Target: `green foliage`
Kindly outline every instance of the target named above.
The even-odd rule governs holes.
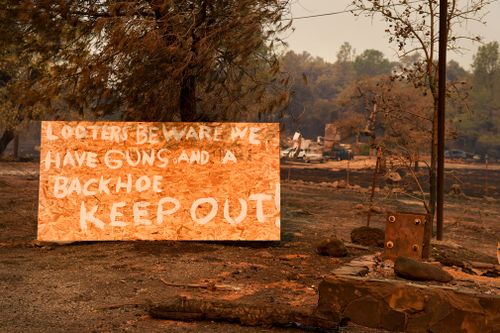
[[[338,97],[342,95],[343,91],[354,84],[359,79],[381,74],[389,74],[393,64],[383,56],[382,52],[375,50],[367,50],[357,57],[354,56],[354,51],[347,41],[341,46],[335,63],[329,63],[320,58],[315,58],[307,53],[297,54],[291,51],[282,56],[283,69],[289,73],[291,81],[290,87],[292,96],[290,103],[285,111],[283,120],[285,132],[301,131],[307,137],[313,138],[324,134],[324,128],[325,124],[333,121],[342,122],[347,118],[349,123],[355,118],[360,119],[354,114],[345,114],[346,108],[339,102]]]
[[[18,2],[7,0],[0,0],[0,137],[3,130],[13,132],[17,125],[26,120],[38,118],[43,109],[50,109],[50,105],[44,103],[42,90],[44,78],[49,72],[47,58],[55,56],[58,50],[58,41],[63,36],[55,33],[60,28],[55,24],[47,24],[50,19],[45,16],[38,16],[37,27],[46,24],[43,33],[30,28],[25,22],[23,18],[27,14],[23,11],[29,8],[29,2]]]
[[[307,137],[313,138],[324,134],[324,128],[325,124],[341,117],[341,111],[335,101],[336,96],[355,79],[355,74],[352,61],[347,61],[350,47],[344,43],[343,47],[346,54],[340,58],[346,61],[338,61],[333,64],[326,62],[320,58],[314,58],[308,53],[297,54],[291,50],[282,57],[283,68],[290,76],[291,101],[285,110],[282,121],[285,132],[292,133],[297,130]]]
[[[459,63],[453,60],[448,61],[447,70],[447,80],[452,83],[463,81],[467,80],[468,73],[467,72],[463,67],[461,67]]]
[[[480,46],[474,57],[472,79],[472,89],[470,93],[470,99],[471,111],[467,113],[465,112],[456,117],[455,121],[460,141],[463,142],[464,147],[468,147],[478,153],[487,153],[498,156],[500,155],[500,57],[499,46],[497,42],[492,42]]]
[[[479,47],[474,59],[472,66],[474,73],[476,79],[490,79],[499,69],[499,45],[496,41],[485,44]]]
[[[390,62],[389,60],[384,57],[383,53],[377,50],[367,49],[361,54],[355,58],[353,65],[358,77],[368,77],[380,75],[386,75],[390,74],[395,64]]]
[[[352,47],[349,42],[344,42],[337,53],[337,63],[343,63],[352,62],[355,58],[355,51]]]
[[[378,112],[375,127],[378,136],[383,140],[386,147],[403,151],[407,154],[426,154],[430,149],[432,127],[433,99],[432,94],[427,94],[425,87],[408,83],[404,80],[390,80],[388,75],[369,75],[378,72],[357,73],[355,69],[355,60],[349,61],[343,56],[335,63],[329,63],[320,58],[315,58],[306,52],[299,54],[288,52],[282,58],[284,68],[290,76],[291,99],[283,119],[285,134],[299,129],[306,137],[313,138],[324,133],[324,125],[329,122],[336,122],[338,126],[346,129],[342,137],[360,135],[367,123],[375,100],[377,102]],[[475,153],[484,153],[489,151],[492,156],[498,149],[498,139],[500,116],[497,102],[500,80],[495,76],[498,72],[495,66],[487,65],[489,78],[478,66],[485,63],[481,52],[491,51],[492,47],[482,47],[475,57],[478,70],[470,73],[453,60],[448,63],[448,72],[447,140],[448,147],[456,147]],[[420,61],[418,54],[401,59],[400,67],[410,68]],[[380,53],[369,50],[361,54],[378,54],[376,58],[380,59]],[[342,53],[347,54],[348,47],[344,44]],[[383,59],[377,63],[387,64],[389,60]],[[487,58],[496,58],[491,55]]]

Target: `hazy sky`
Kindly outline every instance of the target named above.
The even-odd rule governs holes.
[[[383,52],[390,60],[397,60],[395,50],[388,43],[388,37],[384,31],[386,27],[384,22],[377,18],[373,19],[366,17],[355,17],[350,13],[334,15],[293,21],[294,32],[288,32],[286,40],[289,44],[289,48],[297,52],[307,51],[314,56],[319,56],[330,62],[336,61],[336,54],[343,42],[348,41],[359,55],[366,49],[377,49]],[[305,16],[345,10],[351,0],[293,0],[292,11],[293,17]],[[475,23],[469,23],[463,29],[483,37],[484,42],[500,41],[500,0],[487,7],[486,25]],[[469,50],[463,50],[463,54],[448,53],[448,59],[454,59],[468,70],[472,61],[472,57],[480,44],[476,43],[465,42],[461,45]]]

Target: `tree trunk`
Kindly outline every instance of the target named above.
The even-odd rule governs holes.
[[[13,159],[17,161],[19,158],[19,135],[20,134],[16,133],[14,138],[13,145]]]
[[[8,145],[14,138],[15,137],[15,133],[13,129],[9,129],[5,130],[2,136],[1,138],[0,136],[0,156],[2,156]]]
[[[192,73],[194,69],[190,63],[183,75],[180,90],[180,99],[179,104],[181,121],[192,122],[197,120],[196,99],[196,87],[197,79],[196,75]],[[191,36],[192,40],[191,45],[191,52],[195,60],[198,54],[199,43],[203,35],[203,25],[205,24],[207,17],[207,9],[209,1],[206,0],[201,2],[198,14],[196,20],[196,25],[194,29],[192,29]],[[196,8],[194,1],[192,8],[193,12]]]
[[[196,120],[196,78],[190,75],[188,75],[183,77],[183,79],[181,83],[179,101],[180,117],[183,122],[191,122]]]

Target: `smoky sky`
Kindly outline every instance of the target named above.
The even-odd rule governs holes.
[[[362,16],[356,17],[350,13],[344,13],[328,16],[294,20],[293,25],[294,31],[289,30],[285,37],[290,49],[296,52],[306,51],[312,55],[321,57],[327,61],[332,62],[336,61],[336,55],[342,43],[349,42],[359,55],[366,49],[376,49],[381,51],[391,60],[397,60],[395,46],[388,43],[388,36],[384,31],[386,27],[386,23],[378,17],[373,18]],[[486,16],[486,25],[474,22],[469,22],[459,27],[461,34],[469,34],[480,35],[485,43],[500,40],[500,1],[496,1],[485,10]],[[347,0],[293,0],[292,5],[292,17],[299,17],[341,11],[345,10],[351,1]],[[464,68],[469,69],[473,59],[473,55],[481,44],[464,41],[460,45],[463,49],[460,53],[448,52],[448,59],[458,61]],[[468,0],[459,0],[463,2]]]

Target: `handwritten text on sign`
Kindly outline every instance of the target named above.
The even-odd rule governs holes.
[[[279,240],[280,232],[279,149],[279,128],[277,124],[237,123],[144,123],[122,122],[42,122],[42,136],[40,170],[40,189],[38,239],[46,241],[162,239],[185,240]]]

